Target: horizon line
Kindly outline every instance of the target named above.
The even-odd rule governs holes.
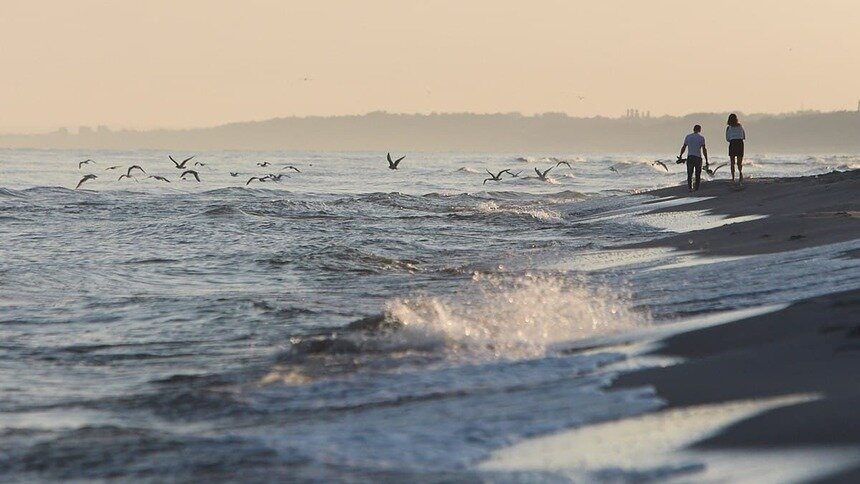
[[[759,118],[766,117],[796,116],[814,114],[860,113],[860,103],[857,110],[843,109],[826,111],[814,109],[807,109],[777,112],[756,112],[746,113],[740,110],[708,111],[699,111],[682,114],[674,114],[651,115],[649,110],[630,109],[637,115],[609,116],[605,115],[577,116],[561,111],[549,111],[526,114],[520,111],[494,112],[446,111],[416,112],[392,112],[384,110],[375,110],[361,113],[326,115],[291,115],[223,122],[216,124],[181,127],[119,127],[106,124],[82,124],[75,126],[62,126],[31,131],[0,131],[0,136],[33,136],[55,134],[64,132],[69,135],[76,135],[103,132],[112,132],[116,133],[127,132],[182,131],[204,130],[243,124],[250,124],[289,119],[319,119],[358,118],[376,115],[420,117],[447,116],[516,116],[524,118],[538,118],[548,116],[554,116],[572,119],[637,120],[681,119],[693,116],[723,115],[729,113],[736,113],[742,116]]]

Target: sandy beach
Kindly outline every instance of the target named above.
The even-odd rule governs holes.
[[[746,179],[742,189],[729,180],[703,181],[698,192],[689,195],[685,186],[660,189],[649,193],[662,197],[690,197],[699,200],[694,203],[655,210],[654,213],[702,210],[718,215],[733,217],[756,215],[767,215],[758,220],[676,235],[626,247],[631,248],[670,247],[682,250],[693,250],[713,255],[751,255],[792,250],[852,240],[860,236],[860,170],[845,172],[833,172],[825,175],[794,178],[760,178]]]
[[[642,474],[642,479],[718,479],[778,482],[785,480],[813,480],[821,482],[858,482],[860,478],[860,373],[860,288],[788,303],[782,309],[718,325],[683,331],[656,342],[644,355],[669,359],[670,363],[621,374],[609,389],[653,388],[666,405],[655,414],[593,425],[531,440],[502,451],[484,465],[487,469],[560,471],[579,478],[575,470],[616,466],[624,470],[666,464],[657,474]],[[765,218],[684,233],[625,248],[667,247],[710,255],[751,255],[793,250],[860,239],[860,171],[799,178],[749,180],[741,191],[725,180],[703,183],[697,202],[655,210],[662,213],[697,210],[732,217],[766,214]],[[686,187],[679,186],[650,192],[661,197],[688,197]],[[708,466],[684,468],[682,455],[694,454]],[[858,259],[857,250],[844,252],[845,258]]]

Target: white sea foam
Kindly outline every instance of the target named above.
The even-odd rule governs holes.
[[[561,221],[562,217],[560,213],[549,209],[537,207],[518,208],[516,207],[505,207],[499,206],[495,201],[485,201],[478,204],[477,208],[480,213],[507,213],[517,215],[526,215],[541,221]]]
[[[590,285],[583,281],[572,283],[558,277],[527,276],[515,277],[488,276],[479,274],[472,277],[473,286],[456,297],[420,297],[391,300],[387,303],[386,312],[388,317],[403,324],[403,329],[397,335],[408,340],[442,345],[453,351],[499,358],[514,358],[542,355],[553,344],[620,332],[648,325],[650,320],[649,316],[632,310],[626,293],[598,285]]]

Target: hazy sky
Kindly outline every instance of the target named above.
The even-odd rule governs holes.
[[[659,114],[681,114],[698,111],[784,112],[802,109],[855,109],[860,94],[860,3],[855,0],[777,1],[577,0],[371,0],[315,1],[125,0],[0,1],[0,131],[103,124],[115,127],[186,127],[294,115],[354,114],[377,110],[397,112],[525,112],[563,111],[573,115],[621,115],[629,106]]]

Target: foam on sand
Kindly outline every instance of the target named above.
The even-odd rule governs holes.
[[[557,471],[573,477],[622,481],[646,477],[667,479],[681,475],[719,482],[780,482],[806,480],[836,472],[855,462],[860,450],[848,447],[841,449],[794,449],[787,451],[700,451],[689,448],[695,443],[732,424],[772,409],[813,401],[822,397],[815,394],[795,394],[766,399],[739,401],[672,409],[652,414],[598,424],[549,436],[532,439],[494,453],[490,459],[480,464],[480,469],[495,471]]]

